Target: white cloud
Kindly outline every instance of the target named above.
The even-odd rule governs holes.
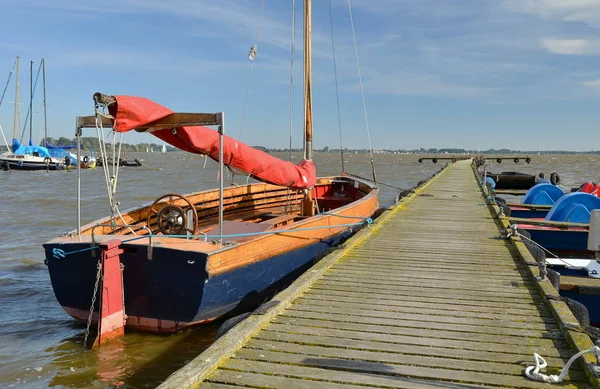
[[[598,48],[593,39],[584,39],[591,34],[562,30],[562,23],[543,20],[537,16],[575,19],[578,12],[588,12],[600,6],[600,0],[502,0],[465,0],[450,4],[445,0],[352,0],[358,44],[366,92],[372,93],[470,98],[504,96],[516,91],[520,94],[527,85],[523,79],[542,78],[548,81],[531,86],[531,94],[543,94],[535,89],[569,78],[556,64],[548,61],[530,48],[543,48],[551,53],[577,55],[594,54]],[[57,0],[50,2],[39,0],[22,0],[22,4],[37,8],[61,10],[59,17],[99,19],[97,25],[102,25],[102,19],[113,18],[118,14],[158,17],[167,25],[175,26],[174,33],[193,39],[219,42],[219,57],[211,57],[212,52],[200,50],[183,49],[176,47],[158,47],[151,51],[138,46],[134,52],[118,46],[116,42],[99,42],[95,49],[101,55],[96,55],[88,50],[79,51],[81,45],[61,41],[62,66],[141,67],[148,70],[209,74],[249,66],[246,57],[248,48],[254,43],[261,1],[218,0],[204,1],[178,0],[105,0],[102,4],[89,1]],[[288,82],[291,12],[289,3],[266,2],[260,29],[259,52],[255,66],[268,68],[270,81]],[[335,0],[334,12],[338,74],[341,89],[355,89],[357,82],[356,65],[345,0]],[[314,2],[313,51],[315,75],[319,84],[331,84],[331,45],[326,3]],[[297,37],[297,61],[301,59],[301,38]],[[575,88],[586,78],[570,80]],[[297,27],[300,34],[302,16],[298,14]],[[559,37],[583,37],[579,39],[563,39]]]
[[[549,52],[554,54],[573,55],[583,55],[600,54],[600,43],[597,41],[593,41],[586,39],[569,39],[547,38],[542,38],[541,43],[543,48],[544,48]]]
[[[600,79],[595,79],[597,80],[591,80],[583,82],[580,84],[583,86],[591,88],[600,88]]]
[[[562,20],[568,22],[582,22],[592,27],[600,28],[600,0],[505,0],[504,5],[513,11],[536,15],[545,19],[549,19]]]

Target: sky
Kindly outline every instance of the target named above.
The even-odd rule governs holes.
[[[340,123],[344,147],[353,148],[375,148],[402,149],[459,147],[469,149],[509,148],[521,150],[600,150],[600,0],[351,0],[353,18],[368,121],[366,125],[347,0],[331,0],[331,19],[328,0],[315,0],[313,6],[313,80],[314,148],[340,147]],[[36,71],[42,54],[46,59],[48,126],[51,137],[74,137],[75,116],[93,114],[93,92],[144,96],[179,112],[225,112],[227,134],[249,144],[281,148],[288,147],[292,127],[292,146],[302,147],[302,0],[296,1],[296,20],[293,105],[291,99],[292,0],[0,0],[0,24],[4,32],[0,45],[0,89],[4,84],[17,55],[21,57],[21,109],[25,113],[29,97],[29,60]],[[0,123],[8,139],[13,134],[14,77],[0,110]],[[34,101],[34,141],[40,141],[43,129],[41,88],[39,84]],[[152,142],[151,134],[126,134],[125,143]],[[254,62],[248,59],[249,48],[256,43],[258,48]],[[337,72],[341,122],[338,118],[335,76]],[[334,33],[336,67],[334,72],[331,27]],[[290,123],[290,105],[294,112]]]

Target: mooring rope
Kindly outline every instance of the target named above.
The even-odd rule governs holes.
[[[600,347],[594,345],[592,348],[579,352],[570,358],[561,371],[559,375],[547,375],[539,372],[540,369],[547,367],[547,361],[537,353],[534,353],[535,366],[530,366],[525,369],[525,375],[532,380],[549,383],[558,383],[562,382],[568,373],[569,368],[576,359],[586,354],[593,353],[595,354],[597,359],[600,360]]]

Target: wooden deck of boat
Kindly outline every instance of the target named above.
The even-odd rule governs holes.
[[[275,302],[237,326],[202,354],[164,382],[160,388],[200,387],[205,389],[248,388],[427,388],[432,387],[455,388],[496,387],[511,388],[549,388],[548,384],[533,381],[523,377],[524,368],[533,363],[533,353],[537,352],[547,359],[551,374],[557,374],[569,357],[589,342],[572,336],[560,317],[573,320],[568,312],[557,313],[545,300],[544,291],[532,277],[528,268],[517,255],[509,240],[500,239],[499,226],[486,206],[468,160],[451,165],[408,199],[391,208],[372,226],[347,242],[346,247],[328,256],[275,298]],[[562,387],[598,387],[598,380],[589,377],[579,364],[575,364]]]

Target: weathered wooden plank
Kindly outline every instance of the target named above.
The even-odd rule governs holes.
[[[215,379],[224,381],[235,382],[248,383],[248,387],[261,388],[268,388],[273,387],[285,389],[340,388],[363,388],[371,386],[386,388],[423,389],[430,389],[440,384],[430,380],[393,376],[378,376],[361,373],[341,371],[334,371],[325,369],[278,364],[274,366],[270,363],[232,359],[215,375]],[[445,388],[467,389],[476,388],[476,386],[460,383],[449,383],[444,383]]]
[[[436,243],[431,241],[436,235],[428,235],[423,234],[411,237],[400,234],[395,235],[393,240],[388,240],[383,237],[379,238],[379,243],[383,243],[387,247],[400,249],[412,247],[422,248],[424,250],[431,249],[436,251],[441,250],[449,253],[455,251],[456,248],[464,249],[468,253],[479,253],[484,252],[499,253],[501,249],[508,247],[508,243],[500,238],[500,234],[494,235],[492,240],[492,235],[488,233],[487,235],[490,240],[487,244],[470,245],[466,242],[452,242]],[[380,245],[375,246],[368,246],[357,248],[352,252],[361,252],[375,250],[381,251],[383,247]],[[494,242],[498,242],[498,244],[491,244]],[[394,228],[392,225],[388,228]],[[439,228],[444,228],[440,226]]]
[[[427,284],[417,285],[412,285],[408,282],[400,282],[390,285],[379,283],[375,280],[358,284],[357,282],[345,279],[329,277],[329,275],[325,275],[319,282],[328,286],[345,287],[355,287],[360,284],[359,289],[370,289],[374,292],[382,291],[383,292],[420,289],[424,292],[431,290],[439,296],[443,298],[445,294],[450,293],[476,299],[480,296],[499,298],[503,297],[508,298],[514,298],[519,299],[518,294],[526,295],[530,295],[535,298],[539,298],[537,291],[529,293],[529,291],[522,293],[515,288],[508,291],[499,291],[479,290],[475,288],[468,288],[468,284],[464,284],[464,288],[453,288],[449,286],[439,285],[432,286]]]
[[[231,384],[220,383],[206,382],[200,384],[199,388],[208,389],[233,389],[240,388],[240,384],[239,386],[235,381],[232,381]],[[228,373],[232,374],[236,374],[238,373],[228,372]]]
[[[371,274],[368,272],[344,271],[342,270],[326,275],[329,279],[346,279],[360,283],[377,282],[385,283],[387,285],[406,284],[429,285],[438,286],[439,284],[446,285],[450,288],[456,288],[463,289],[466,287],[477,289],[490,289],[492,290],[504,287],[516,288],[524,292],[530,291],[534,293],[537,293],[531,281],[523,278],[517,274],[513,274],[513,277],[500,276],[490,277],[486,281],[486,277],[480,274],[474,273],[471,278],[468,275],[456,273],[432,272],[412,272],[410,268],[404,273],[396,273],[390,270],[387,274]]]
[[[507,386],[513,388],[534,388],[547,387],[545,383],[534,382],[522,377],[507,375],[455,370],[403,365],[399,366],[385,363],[377,363],[366,361],[356,361],[337,358],[314,357],[297,354],[270,352],[263,350],[259,353],[244,348],[236,354],[236,358],[229,361],[225,366],[235,365],[237,369],[248,371],[256,371],[258,363],[276,363],[291,369],[297,366],[322,368],[320,369],[328,373],[331,381],[343,372],[353,372],[377,375],[421,378],[464,383]],[[564,386],[572,388],[584,388],[586,384],[581,383]],[[367,375],[365,384],[374,384]],[[256,356],[263,360],[245,359]],[[279,372],[280,366],[271,368]],[[381,379],[376,376],[372,378]],[[260,354],[265,356],[260,358]]]
[[[448,267],[448,260],[437,257],[423,261],[409,261],[403,260],[386,261],[379,259],[367,259],[363,257],[357,257],[357,259],[352,259],[346,256],[343,266],[344,269],[359,271],[363,270],[382,271],[399,271],[403,269],[422,269],[425,271],[444,271],[448,270],[451,273],[461,272],[464,273],[473,270],[476,274],[480,272],[497,275],[515,276],[515,272],[525,272],[524,267],[508,263],[499,263],[495,261],[489,261],[485,262],[481,261],[461,262],[453,260],[452,267]],[[424,259],[422,254],[418,253],[419,259]]]
[[[522,298],[500,295],[482,295],[464,292],[459,295],[446,293],[442,296],[434,290],[425,288],[406,286],[399,288],[368,288],[361,286],[337,283],[332,281],[326,282],[320,280],[314,284],[313,289],[320,290],[327,290],[343,292],[357,292],[378,297],[389,296],[404,298],[421,297],[432,298],[436,298],[441,301],[450,301],[487,302],[503,304],[514,304],[518,306],[522,301],[525,305]],[[531,304],[542,304],[541,298],[526,300]]]
[[[349,260],[360,259],[360,261],[365,263],[374,262],[385,264],[396,264],[401,263],[400,255],[404,257],[416,255],[417,252],[419,257],[425,259],[425,262],[437,263],[451,254],[455,255],[452,262],[456,261],[459,264],[479,264],[485,261],[491,265],[496,264],[514,264],[515,261],[506,257],[506,252],[502,253],[486,252],[479,251],[470,253],[462,250],[457,250],[457,253],[450,253],[442,248],[430,247],[424,248],[418,248],[418,251],[413,247],[394,248],[390,247],[388,253],[378,252],[354,252],[345,257]]]
[[[472,312],[477,313],[486,312],[492,314],[520,316],[530,317],[537,316],[554,320],[550,313],[532,304],[515,304],[513,307],[508,304],[495,304],[488,302],[453,300],[449,299],[441,301],[437,298],[431,298],[414,296],[409,299],[402,296],[386,296],[378,295],[375,302],[372,295],[357,293],[333,291],[335,290],[321,291],[313,290],[302,298],[312,299],[310,300],[325,302],[352,302],[369,305],[373,307],[381,307],[392,309],[396,307],[400,307],[404,309],[427,309],[463,312]]]
[[[524,267],[511,266],[507,263],[501,264],[496,264],[488,262],[475,262],[466,264],[454,263],[450,266],[441,258],[435,261],[423,261],[421,256],[417,252],[416,259],[410,257],[406,258],[401,258],[402,262],[394,263],[382,263],[382,261],[373,261],[369,262],[361,261],[346,261],[338,267],[341,271],[355,272],[363,274],[372,274],[375,276],[380,274],[401,273],[409,275],[433,274],[439,277],[439,273],[451,275],[465,275],[471,271],[475,277],[483,277],[502,278],[520,276],[523,278],[529,279]]]
[[[450,341],[442,339],[429,339],[417,337],[406,337],[406,341],[399,343],[369,340],[343,338],[325,335],[299,334],[265,330],[256,335],[255,340],[265,341],[267,345],[276,342],[289,343],[299,350],[303,350],[303,345],[314,346],[321,346],[344,349],[353,349],[366,351],[436,356],[459,359],[481,361],[508,363],[512,364],[517,363],[523,366],[531,362],[532,356],[529,348],[521,348],[517,349],[509,348],[511,352],[489,350],[484,343],[480,344],[474,343],[479,348],[462,348],[462,341]],[[563,348],[558,350],[558,356],[549,356],[545,359],[553,366],[563,366],[572,354],[571,351]],[[580,366],[574,366],[573,369],[578,370]],[[518,354],[519,350],[527,352]],[[344,351],[340,351],[340,355],[344,355]]]
[[[320,334],[326,336],[333,336],[351,339],[401,343],[406,342],[413,342],[415,337],[450,340],[459,340],[463,342],[463,348],[476,350],[485,348],[499,352],[512,352],[513,347],[524,347],[532,353],[537,348],[546,349],[561,347],[568,349],[567,343],[555,334],[551,336],[533,336],[525,338],[516,336],[503,336],[499,337],[494,334],[467,332],[414,327],[384,326],[341,321],[335,322],[295,316],[279,315],[272,323],[269,330],[291,333],[308,334]]]
[[[303,301],[296,301],[291,308],[295,311],[302,311],[316,313],[328,313],[343,315],[353,318],[357,317],[389,319],[397,321],[416,321],[421,320],[438,323],[476,325],[487,327],[515,328],[520,329],[526,328],[529,330],[558,330],[555,321],[531,320],[523,321],[510,318],[503,318],[496,316],[492,317],[489,315],[483,317],[475,315],[453,315],[440,310],[410,312],[399,310],[375,310],[369,307],[362,307],[351,304],[347,304],[340,306],[332,305],[319,305],[303,304]]]
[[[458,370],[486,372],[492,372],[520,376],[524,370],[519,357],[514,356],[512,361],[504,363],[482,359],[477,360],[460,358],[455,355],[441,355],[428,349],[426,354],[413,347],[410,353],[398,351],[388,352],[342,348],[324,347],[320,345],[303,345],[300,353],[297,344],[274,341],[251,340],[244,351],[248,349],[258,349],[253,353],[238,353],[236,356],[247,359],[262,360],[265,351],[272,351],[315,356],[385,363],[401,365],[415,365]],[[586,376],[580,371],[575,371],[569,376],[569,380],[583,380]]]
[[[381,313],[405,313],[418,314],[428,316],[436,316],[440,315],[467,318],[474,318],[492,320],[509,320],[514,323],[518,322],[549,323],[555,324],[556,322],[549,314],[545,316],[534,315],[532,310],[528,315],[524,315],[520,312],[517,314],[500,310],[482,309],[482,307],[472,310],[457,307],[451,304],[441,304],[425,305],[421,301],[417,307],[404,304],[380,304],[366,300],[361,301],[357,299],[335,300],[327,300],[314,298],[312,293],[303,296],[296,301],[294,306],[300,305],[310,307],[320,307],[319,310],[326,309],[331,307],[344,310],[351,309],[359,310],[363,312],[371,312],[375,315]],[[347,314],[352,314],[348,310]]]
[[[355,323],[376,325],[383,326],[399,326],[403,327],[438,330],[450,330],[458,332],[466,332],[493,335],[502,335],[508,337],[539,337],[542,333],[555,338],[560,336],[560,333],[556,327],[543,330],[539,329],[539,325],[534,325],[530,323],[520,323],[523,328],[509,328],[505,326],[484,326],[477,321],[473,320],[475,324],[439,322],[427,321],[432,319],[418,315],[403,314],[400,319],[391,319],[374,316],[353,316],[334,313],[307,311],[300,310],[293,306],[286,310],[285,315],[301,318],[308,318],[335,322],[346,321]]]
[[[490,277],[486,277],[482,274],[473,273],[472,277],[463,273],[430,273],[422,271],[419,273],[409,272],[395,273],[390,271],[387,274],[377,273],[349,271],[340,269],[340,270],[325,276],[332,279],[343,279],[363,283],[367,283],[371,281],[389,285],[403,285],[407,283],[420,285],[457,287],[461,289],[467,287],[480,290],[496,290],[503,287],[515,288],[519,291],[526,293],[530,291],[537,294],[536,289],[526,286],[531,286],[532,282],[517,275],[513,274],[513,277],[504,277],[500,276]]]
[[[199,388],[206,389],[227,389],[243,387],[258,388],[302,389],[324,388],[341,389],[365,389],[365,386],[314,379],[310,379],[306,377],[299,377],[279,376],[269,373],[270,374],[255,373],[231,370],[221,369],[216,372],[209,380],[227,384],[217,384],[210,382],[203,383]],[[416,384],[411,388],[430,388],[430,386],[426,386],[422,384]]]

